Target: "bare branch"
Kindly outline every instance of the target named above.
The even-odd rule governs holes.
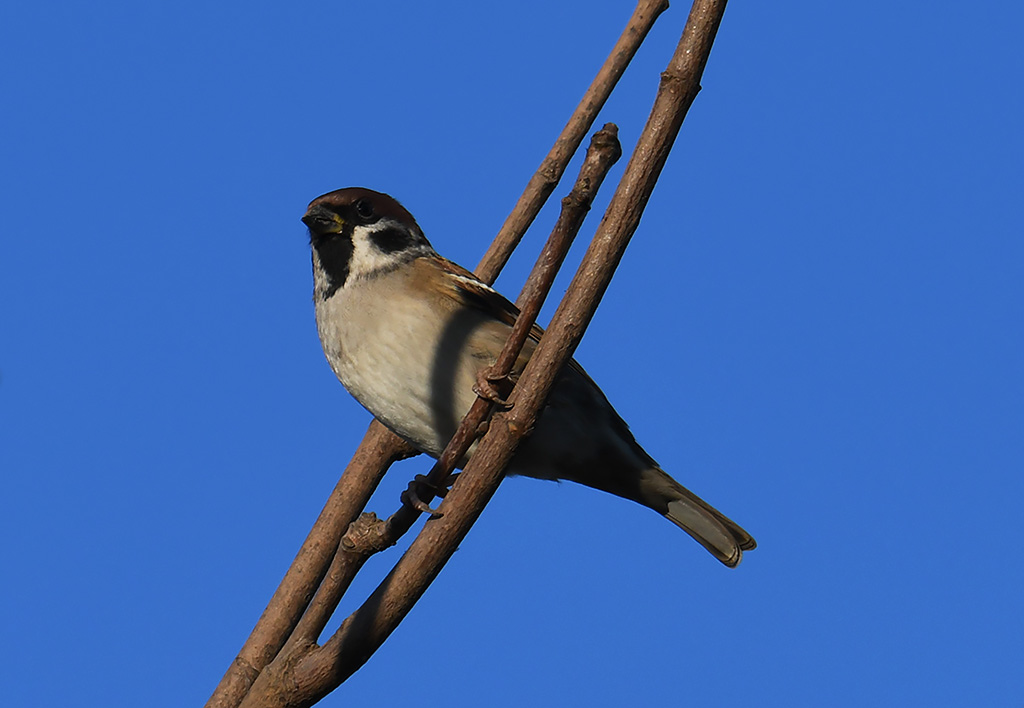
[[[345,530],[361,511],[391,463],[415,453],[413,449],[375,420],[371,425],[300,549],[295,559],[246,642],[207,703],[207,708],[233,708],[239,704],[258,675],[278,653],[295,627],[322,580]]]
[[[460,480],[444,500],[443,525],[430,521],[380,586],[343,624],[321,650],[312,645],[309,634],[301,630],[281,654],[285,661],[275,660],[260,675],[243,705],[309,705],[332,690],[363,664],[414,605],[463,538],[500,481],[503,465],[479,506],[459,504],[457,490],[474,486],[472,477],[466,485]],[[563,210],[522,292],[529,297],[493,370],[496,376],[507,376],[518,356],[560,266],[608,170],[621,154],[614,125],[609,124],[595,135],[573,192],[563,202]],[[429,481],[442,481],[469,450],[479,426],[490,411],[491,402],[479,396],[428,477]],[[385,530],[374,527],[379,536],[396,537],[407,530],[420,513],[405,505],[388,522]],[[333,585],[335,565],[348,580],[350,569],[363,562],[359,554],[341,549],[323,586]],[[319,593],[299,628],[316,612],[316,625],[322,628],[334,607],[322,612]],[[377,537],[370,543],[375,549],[384,545]],[[430,532],[437,531],[441,536],[435,539]]]
[[[594,136],[574,188],[563,201],[562,211],[519,296],[522,308],[507,342],[495,363],[481,374],[491,381],[507,380],[541,309],[559,268],[579,230],[594,198],[608,171],[621,155],[616,126],[609,123]],[[427,477],[428,484],[439,485],[446,479],[467,453],[492,408],[491,401],[479,395],[458,429]]]
[[[633,234],[685,116],[700,87],[699,82],[726,5],[726,0],[695,0],[681,39],[670,63],[662,78],[652,111],[604,217],[582,262],[537,349],[519,381],[512,410],[503,416],[512,430],[527,428],[533,423],[529,414],[534,403],[575,350]],[[482,442],[477,457],[485,451]]]
[[[640,0],[625,29],[553,147],[501,228],[477,269],[478,276],[487,283],[493,282],[563,174],[567,164],[579,146],[603,105],[656,19],[668,6],[667,0]],[[206,708],[235,708],[260,672],[279,651],[307,605],[312,591],[327,572],[334,554],[328,548],[341,533],[334,527],[314,526],[298,555],[260,619],[208,702]],[[366,442],[356,451],[349,469],[353,468],[357,459],[374,469],[381,467],[386,470],[392,459],[397,459],[409,452],[407,444],[374,420],[363,441],[373,440],[377,456],[367,455]],[[380,479],[372,475],[365,479],[370,485],[354,495],[357,499],[368,498]],[[340,503],[337,488],[325,505],[324,513]],[[306,629],[311,631],[317,622],[312,622]]]
[[[486,283],[493,283],[527,230],[562,177],[567,166],[596,119],[598,114],[659,15],[669,7],[669,0],[640,0],[620,37],[553,146],[530,181],[477,267],[476,274]]]
[[[592,316],[579,317],[569,314],[578,310],[576,303],[587,302],[603,296],[612,274],[637,226],[687,112],[700,89],[700,80],[726,6],[726,0],[695,0],[679,43],[668,67],[663,73],[653,108],[588,252],[549,326],[548,333],[533,356],[536,360],[548,347],[561,346],[563,332],[567,348],[572,352]],[[523,392],[534,390],[526,385],[528,368],[520,382]]]
[[[387,465],[379,460],[402,454],[396,436],[372,427],[263,617],[208,704],[222,708],[237,706],[309,706],[362,665],[397,625],[447,561],[495,491],[520,439],[529,431],[559,371],[571,357],[635,229],[687,111],[699,89],[699,81],[726,4],[724,0],[695,0],[678,48],[662,79],[653,109],[617,191],[564,300],[510,397],[512,411],[496,413],[472,460],[441,505],[442,518],[427,521],[421,533],[382,584],[321,649],[312,640],[322,629],[357,562],[390,538],[388,528],[375,521],[362,536],[353,526],[350,544],[339,545],[342,531],[359,513]],[[556,183],[593,119],[592,115],[573,144],[570,129],[584,107],[582,103],[478,268],[480,276],[491,283]],[[286,649],[268,666],[302,611],[333,559],[324,587]],[[668,3],[639,3],[637,13],[647,7],[654,18]],[[339,492],[351,475],[353,490]],[[351,507],[336,501],[350,494]],[[520,298],[525,310],[533,298]],[[608,96],[604,93],[593,114]]]
[[[307,656],[296,668],[296,685],[302,688],[318,682],[336,685],[358,668],[387,637],[448,560],[499,485],[504,470],[522,437],[530,430],[563,365],[567,363],[580,340],[636,227],[687,111],[699,89],[699,82],[726,4],[724,0],[696,0],[681,39],[662,81],[650,116],[625,173],[583,261],[551,323],[512,394],[513,407],[508,413],[497,413],[463,475],[441,503],[442,518],[430,520],[404,556],[364,605],[349,617],[321,651]]]

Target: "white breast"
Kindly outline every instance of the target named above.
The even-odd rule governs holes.
[[[322,345],[331,367],[346,389],[365,407],[386,425],[421,449],[436,456],[440,453],[474,399],[472,388],[476,369],[491,362],[470,355],[469,341],[484,319],[475,313],[453,318],[443,307],[444,303],[412,292],[406,272],[401,269],[369,280],[362,280],[353,288],[340,288],[329,300],[316,302],[316,317]]]

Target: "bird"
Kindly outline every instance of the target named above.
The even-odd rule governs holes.
[[[420,451],[438,458],[478,394],[473,391],[481,371],[495,362],[519,313],[517,307],[466,269],[438,255],[410,212],[390,195],[361,187],[349,187],[324,194],[311,201],[302,219],[309,232],[312,259],[315,318],[322,349],[333,372],[350,394],[383,424]],[[522,441],[505,474],[552,480],[569,480],[634,501],[654,510],[685,531],[725,565],[733,568],[756,543],[749,533],[663,471],[638,442],[598,386],[574,359],[561,372],[531,433]],[[535,327],[513,369],[514,381],[531,357],[543,330]]]

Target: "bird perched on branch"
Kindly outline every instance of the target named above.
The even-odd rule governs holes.
[[[475,399],[479,372],[494,363],[505,343],[519,310],[469,271],[437,255],[411,214],[391,196],[363,188],[346,188],[313,199],[302,220],[309,229],[312,252],[315,312],[320,340],[329,365],[346,389],[386,426],[423,452],[438,458]],[[506,473],[552,480],[569,480],[630,499],[651,508],[687,532],[724,564],[733,568],[756,543],[743,529],[673,479],[644,451],[598,387],[575,361],[569,362],[554,387],[532,433],[521,444]],[[536,328],[515,365],[513,378],[522,371],[535,348],[540,329]]]

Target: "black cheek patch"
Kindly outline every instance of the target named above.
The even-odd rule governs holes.
[[[334,234],[314,243],[321,265],[329,281],[329,286],[323,296],[324,301],[328,299],[341,287],[345,284],[349,274],[351,260],[353,253],[353,243],[350,235],[340,234]]]
[[[411,234],[405,229],[394,227],[389,227],[382,230],[373,232],[369,235],[369,239],[374,246],[380,251],[388,254],[404,250],[413,244],[413,239]]]

